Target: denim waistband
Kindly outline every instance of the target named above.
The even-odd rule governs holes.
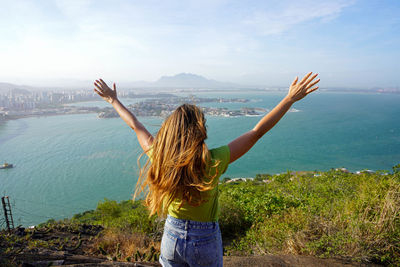
[[[218,222],[204,222],[188,220],[183,219],[179,219],[169,215],[167,215],[167,219],[166,222],[173,224],[175,227],[183,229],[216,229],[218,226]]]

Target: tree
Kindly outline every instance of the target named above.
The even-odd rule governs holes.
[[[400,174],[400,163],[392,167],[394,173],[396,174]]]

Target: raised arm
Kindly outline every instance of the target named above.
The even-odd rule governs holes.
[[[113,89],[109,88],[107,84],[101,79],[95,81],[94,85],[95,85],[94,91],[102,97],[103,99],[111,104],[120,116],[128,125],[130,127],[134,130],[137,136],[139,142],[143,150],[146,151],[150,148],[153,142],[153,137],[147,130],[127,108],[118,100],[117,95],[115,82],[113,85]]]
[[[295,102],[303,98],[308,94],[318,89],[318,87],[312,87],[319,82],[320,79],[313,81],[317,76],[318,74],[311,76],[312,72],[309,72],[298,84],[298,78],[296,77],[289,89],[288,95],[271,111],[260,120],[253,129],[247,132],[241,136],[237,138],[228,144],[230,151],[230,162],[233,162],[248,152],[253,145],[267,132],[276,125],[276,124],[286,113]]]

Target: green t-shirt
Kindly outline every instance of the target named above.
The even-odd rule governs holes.
[[[206,191],[200,193],[202,198],[203,199],[208,200],[199,206],[191,206],[186,202],[179,208],[181,201],[180,199],[174,199],[168,208],[168,214],[176,218],[197,221],[205,222],[214,221],[218,221],[219,210],[218,193],[218,188],[219,178],[226,170],[228,166],[230,159],[230,152],[229,147],[227,145],[217,148],[210,150],[211,158],[211,162],[210,166],[213,166],[219,160],[219,164],[215,167],[210,167],[209,174],[211,178],[215,175],[212,185],[213,185],[213,189]]]
[[[210,166],[211,166],[208,171],[210,177],[213,177],[213,189],[207,191],[201,192],[201,200],[208,200],[199,206],[194,206],[190,205],[186,202],[179,208],[182,200],[178,198],[174,199],[168,208],[168,214],[176,218],[203,222],[218,221],[219,210],[218,193],[218,188],[219,178],[227,169],[230,159],[230,152],[229,147],[226,145],[210,150],[211,159]],[[219,160],[219,164],[215,167],[212,167],[218,162]],[[151,154],[151,152],[147,154]]]

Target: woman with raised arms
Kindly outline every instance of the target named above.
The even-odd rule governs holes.
[[[288,93],[277,106],[262,118],[253,128],[227,144],[221,136],[221,147],[210,149],[204,144],[207,137],[206,122],[203,112],[196,105],[184,104],[178,107],[171,115],[166,118],[155,138],[118,99],[115,82],[112,89],[101,79],[95,81],[94,91],[111,104],[125,122],[135,131],[140,145],[149,158],[141,173],[136,186],[135,196],[141,192],[145,192],[145,204],[149,210],[150,215],[167,216],[161,243],[161,253],[159,261],[164,266],[223,266],[223,252],[221,235],[218,223],[218,186],[219,178],[226,170],[228,165],[241,157],[266,133],[280,120],[295,102],[300,100],[310,93],[318,89],[315,85],[320,81],[310,72],[299,82],[297,76],[290,86]]]

